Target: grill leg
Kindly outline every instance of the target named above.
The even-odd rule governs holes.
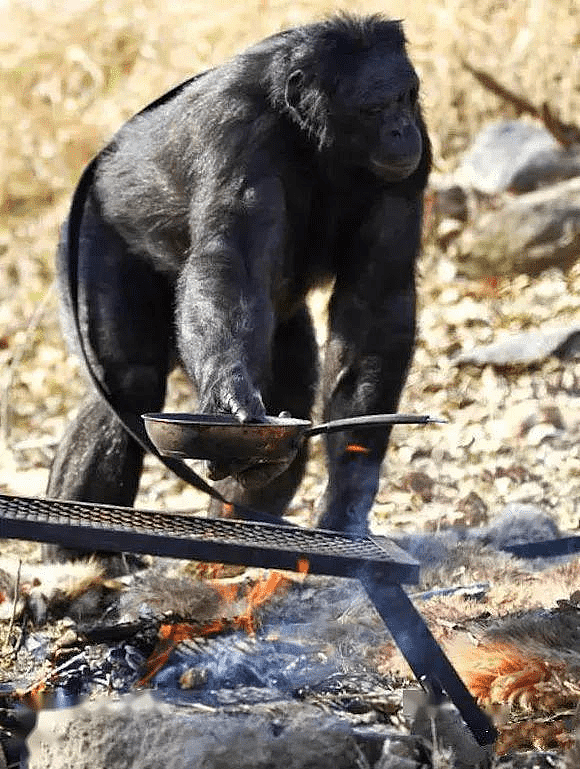
[[[377,577],[367,574],[362,579],[364,587],[419,682],[425,682],[429,689],[437,698],[446,693],[458,710],[478,743],[482,745],[490,745],[496,739],[496,731],[491,722],[478,706],[453,667],[432,635],[425,622],[399,584],[385,584]]]

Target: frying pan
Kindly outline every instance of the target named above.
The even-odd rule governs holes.
[[[440,423],[444,420],[426,415],[398,414],[378,414],[341,419],[315,425],[306,420],[268,416],[259,422],[240,423],[232,415],[216,415],[181,413],[152,413],[143,415],[146,431],[161,454],[165,456],[220,461],[236,460],[253,463],[266,462],[280,462],[291,456],[301,442],[315,435],[342,431],[352,428],[371,428],[384,427],[395,424],[419,424]]]

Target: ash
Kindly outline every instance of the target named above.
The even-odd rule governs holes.
[[[363,588],[356,581],[312,576],[294,583],[259,609],[255,636],[229,630],[205,636],[195,633],[171,647],[158,671],[143,683],[150,659],[158,649],[160,628],[167,623],[186,623],[200,628],[227,613],[209,587],[185,575],[187,564],[159,558],[150,567],[126,579],[117,593],[108,584],[95,600],[83,601],[77,615],[72,602],[67,611],[75,617],[54,622],[54,605],[46,604],[47,624],[23,631],[16,658],[4,687],[0,732],[8,767],[23,769],[138,769],[162,765],[171,769],[338,769],[472,769],[493,766],[509,769],[573,769],[562,754],[538,751],[493,758],[472,739],[452,705],[432,705],[415,682],[399,674],[380,675],[375,665],[376,651],[391,639]],[[421,589],[444,585],[457,573],[458,557],[487,565],[489,542],[462,542],[461,535],[444,544],[444,555],[428,556]],[[28,739],[29,759],[16,748],[31,725],[18,726],[15,686],[30,694],[36,692],[37,722]],[[419,696],[412,709],[404,699],[410,691]],[[410,550],[422,550],[423,541],[406,542]],[[463,600],[479,601],[485,586]],[[506,571],[501,558],[494,568]]]
[[[161,583],[159,571],[154,568],[133,577],[123,598],[107,608],[98,623],[67,622],[68,644],[49,644],[42,629],[28,635],[24,650],[35,662],[28,672],[31,684],[38,680],[41,659],[47,655],[53,660],[35,727],[28,740],[29,759],[13,765],[28,769],[120,769],[164,766],[173,769],[250,769],[426,769],[433,765],[431,743],[420,733],[412,735],[402,709],[402,681],[379,675],[370,662],[371,651],[390,637],[362,588],[354,581],[310,576],[273,599],[260,612],[258,632],[252,637],[239,631],[189,639],[179,643],[147,685],[148,692],[135,692],[158,641],[158,628],[168,615],[159,616],[158,592],[171,593],[168,577]],[[181,594],[179,605],[199,606],[199,602]],[[205,622],[210,616],[206,606],[200,610]]]

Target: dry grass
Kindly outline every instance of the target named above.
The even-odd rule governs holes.
[[[4,215],[32,214],[70,191],[82,165],[125,118],[176,81],[220,61],[260,37],[290,25],[308,21],[340,8],[366,13],[384,10],[382,4],[361,0],[350,2],[235,0],[209,3],[193,2],[173,6],[154,0],[47,0],[41,3],[11,2],[0,33],[3,63],[0,94],[0,141],[3,175],[0,181],[0,210]],[[514,0],[504,4],[489,0],[435,0],[427,4],[393,1],[388,4],[388,14],[404,19],[414,59],[423,78],[425,107],[437,146],[438,161],[445,165],[483,121],[502,113],[504,107],[491,95],[484,92],[461,67],[462,58],[484,67],[536,102],[546,98],[559,108],[564,119],[571,120],[580,113],[580,9],[576,3],[557,0]]]
[[[74,359],[66,354],[58,331],[56,302],[49,290],[53,274],[53,254],[70,195],[83,166],[126,118],[181,79],[215,64],[266,34],[340,10],[378,12],[404,19],[412,57],[423,79],[423,101],[439,170],[450,170],[474,133],[488,120],[512,115],[511,109],[478,86],[462,66],[462,59],[487,71],[537,104],[547,100],[565,122],[580,122],[580,5],[574,0],[410,0],[333,2],[326,0],[195,0],[174,4],[157,0],[0,0],[2,19],[0,35],[0,291],[0,491],[38,495],[43,492],[54,445],[84,388]],[[533,279],[518,275],[491,288],[449,278],[455,274],[448,257],[430,241],[420,268],[420,335],[403,409],[447,414],[452,422],[447,427],[395,433],[375,512],[375,524],[429,530],[456,523],[470,525],[488,522],[508,500],[540,503],[566,528],[580,527],[580,422],[576,412],[580,364],[573,368],[552,361],[537,371],[506,374],[455,369],[448,361],[453,350],[492,340],[498,330],[515,330],[551,321],[565,323],[580,316],[580,263],[566,275],[556,270]],[[535,443],[520,436],[513,415],[514,404],[532,410],[539,404],[557,405],[567,426],[564,436]],[[148,506],[186,507],[206,504],[151,461],[140,501]],[[535,604],[534,586],[526,583],[518,593],[501,581],[494,595],[495,607]],[[315,461],[298,498],[304,512],[312,508],[324,473]],[[550,589],[541,586],[544,602],[568,595],[579,579],[550,573]],[[408,481],[410,469],[434,481],[433,500],[415,492]],[[185,398],[184,381],[173,379],[174,398]],[[461,569],[449,579],[470,582],[470,571]],[[472,515],[465,507],[470,498],[482,504]],[[11,547],[2,542],[4,556]]]
[[[55,298],[48,297],[42,318],[34,315],[52,280],[54,249],[69,197],[83,166],[125,119],[164,90],[190,74],[217,63],[256,40],[279,29],[318,18],[333,11],[380,12],[404,19],[412,56],[423,79],[423,101],[433,137],[438,168],[449,169],[476,130],[488,119],[509,114],[509,108],[478,86],[461,65],[462,58],[484,68],[537,103],[547,98],[566,121],[580,115],[580,7],[570,0],[432,0],[428,3],[393,0],[387,5],[369,0],[336,3],[323,0],[210,0],[173,4],[156,0],[7,0],[2,8],[0,92],[0,292],[0,399],[4,450],[0,452],[0,486],[13,491],[42,491],[55,438],[61,433],[66,413],[75,406],[83,388],[75,361],[67,356],[60,341]]]

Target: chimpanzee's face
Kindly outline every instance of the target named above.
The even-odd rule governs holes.
[[[358,166],[363,166],[385,181],[397,181],[410,176],[418,167],[423,149],[419,124],[418,95],[419,80],[412,66],[404,53],[392,52],[382,55],[379,50],[363,56],[354,57],[349,68],[345,65],[348,74],[337,83],[336,90],[329,100],[329,123],[335,151],[344,154],[344,160]]]

